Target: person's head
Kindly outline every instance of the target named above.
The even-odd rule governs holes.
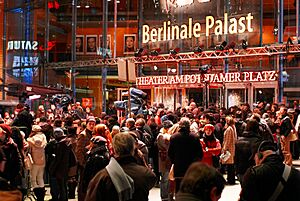
[[[285,115],[287,112],[287,107],[283,106],[281,106],[279,110],[280,115]]]
[[[127,133],[119,133],[114,136],[112,144],[113,146],[114,152],[117,158],[118,157],[126,156],[130,155],[133,156],[134,152],[135,142],[134,136],[133,138],[129,133],[125,132]]]
[[[262,141],[258,147],[257,151],[255,155],[255,161],[256,165],[260,165],[267,157],[273,154],[277,154],[277,148],[276,144],[270,141]]]
[[[190,120],[188,118],[184,117],[179,121],[179,131],[182,132],[186,132],[190,130]]]
[[[63,123],[61,119],[55,119],[54,122],[54,127],[62,127],[62,125]]]
[[[92,49],[96,48],[96,38],[95,37],[92,37],[88,38],[88,46],[91,50]]]
[[[134,48],[134,36],[126,36],[125,40],[126,44],[126,48]]]
[[[138,128],[142,129],[145,125],[146,123],[144,119],[140,118],[138,119],[137,119],[135,123],[135,127]]]
[[[55,128],[53,131],[53,137],[56,139],[58,139],[65,136],[64,131],[60,128]]]
[[[99,124],[95,126],[93,131],[93,135],[102,136],[102,137],[106,137],[107,133],[108,131],[109,133],[107,126],[104,124]]]
[[[96,123],[96,120],[94,116],[90,116],[87,118],[86,125],[86,129],[91,130],[89,131],[93,131],[94,128]]]
[[[80,49],[82,46],[82,39],[80,38],[76,38],[75,45],[76,43],[76,49]]]
[[[225,180],[221,174],[214,168],[213,167],[201,162],[196,162],[192,164],[191,164],[186,173],[181,183],[179,193],[186,193],[191,194],[199,198],[199,200],[208,201],[216,201],[220,199],[223,190],[225,185]]]
[[[205,135],[208,136],[212,135],[212,133],[213,133],[215,128],[214,127],[212,124],[206,124],[203,129],[204,129]]]
[[[225,120],[227,125],[230,126],[232,126],[236,123],[235,122],[232,116],[226,116]]]
[[[120,127],[117,125],[116,125],[112,127],[112,132],[111,133],[112,137],[113,137],[120,132]]]
[[[132,118],[128,118],[126,121],[126,126],[127,128],[131,128],[135,126],[135,120]]]

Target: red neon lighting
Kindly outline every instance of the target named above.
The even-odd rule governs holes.
[[[49,47],[45,48],[42,46],[39,47],[39,50],[42,51],[48,51],[46,50],[50,51],[56,44],[56,41],[50,41],[48,42],[48,46]]]

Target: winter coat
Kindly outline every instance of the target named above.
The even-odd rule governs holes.
[[[213,135],[209,137],[205,137],[200,140],[200,142],[202,146],[203,153],[203,157],[202,162],[206,163],[207,164],[212,166],[213,164],[213,156],[217,156],[220,154],[221,150],[221,145],[218,139],[216,138]]]
[[[47,142],[46,136],[41,132],[37,132],[36,134],[29,138],[27,140],[29,144],[34,165],[45,166],[46,162],[45,153],[45,149]]]
[[[202,148],[198,137],[189,133],[184,133],[181,131],[171,136],[170,141],[170,143],[168,151],[168,155],[171,161],[174,166],[174,176],[177,177],[183,177],[185,173],[188,168],[193,162],[202,160],[203,154]]]
[[[242,186],[242,190],[240,196],[240,201],[265,201],[269,199],[273,193],[282,177],[285,165],[284,165],[280,156],[276,154],[271,154],[263,161],[261,165],[255,166],[248,169],[244,176]],[[291,172],[288,178],[287,183],[285,183],[284,188],[276,201],[298,201],[300,196],[300,172],[292,167]]]
[[[236,127],[228,126],[224,133],[224,137],[222,149],[223,152],[228,151],[229,151],[231,155],[227,161],[221,163],[226,164],[234,164],[235,147],[236,139],[237,141],[237,136],[235,128]]]
[[[244,174],[248,168],[254,165],[255,165],[254,157],[258,147],[262,140],[259,134],[255,133],[251,131],[244,131],[242,137],[239,137],[236,143],[235,148],[235,165],[236,169],[235,169],[237,174]]]
[[[86,151],[86,146],[90,144],[90,140],[92,137],[92,131],[85,129],[85,130],[81,132],[78,136],[77,140],[76,149],[75,151],[76,157],[78,161],[78,165],[81,165],[79,166],[84,167],[86,162],[86,155],[87,149]]]
[[[118,158],[117,160],[120,165],[123,169],[125,173],[131,177],[134,181],[134,189],[133,198],[129,201],[148,201],[149,192],[154,185],[156,181],[156,177],[154,173],[150,169],[143,166],[138,165],[133,157],[129,156],[128,157]],[[118,194],[106,169],[102,169],[104,170],[99,171],[89,184],[85,201],[97,201],[99,200],[104,201],[119,201]]]
[[[164,173],[167,171],[169,171],[171,167],[171,162],[168,156],[168,150],[170,142],[170,139],[171,135],[167,133],[163,133],[165,132],[164,130],[166,129],[162,128],[158,136],[157,137],[156,141],[159,153],[158,152],[159,166],[159,172]]]

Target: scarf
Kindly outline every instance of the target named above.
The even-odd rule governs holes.
[[[132,198],[134,191],[134,182],[132,178],[124,172],[124,171],[117,161],[112,157],[110,160],[109,164],[106,167],[106,169],[115,187],[118,194],[119,200],[120,201],[126,201],[132,199]]]

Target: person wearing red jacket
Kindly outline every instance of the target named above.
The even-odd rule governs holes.
[[[218,164],[215,164],[215,162],[213,162],[213,157],[219,158],[218,157],[221,151],[221,145],[219,140],[215,137],[214,132],[214,126],[211,124],[206,124],[204,127],[204,135],[202,139],[200,139],[200,142],[202,146],[203,152],[203,157],[202,162],[215,167],[216,169],[218,165]],[[216,161],[217,163],[218,163],[218,161]]]

